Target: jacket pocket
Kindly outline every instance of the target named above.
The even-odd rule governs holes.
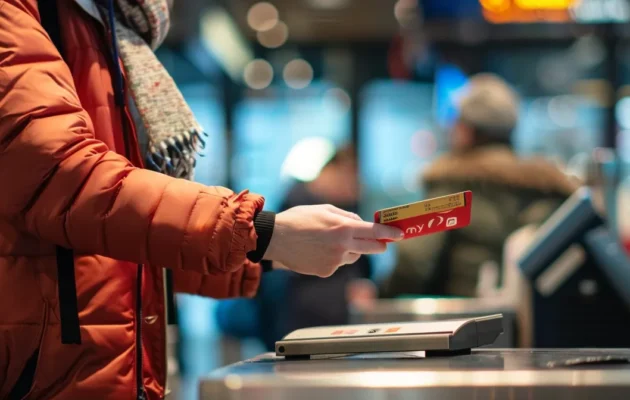
[[[36,380],[37,368],[40,362],[41,347],[43,342],[48,325],[49,306],[45,302],[41,329],[38,340],[38,345],[27,361],[14,386],[9,393],[8,400],[25,400],[32,392],[35,388]]]

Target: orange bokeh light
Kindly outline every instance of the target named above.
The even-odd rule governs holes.
[[[511,6],[511,0],[480,0],[481,7],[485,10],[495,13],[507,11]]]
[[[578,4],[581,0],[479,0],[485,20],[494,23],[520,23],[543,22],[567,22],[571,20],[570,14],[570,10]]]

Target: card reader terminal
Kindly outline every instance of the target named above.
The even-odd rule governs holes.
[[[276,356],[295,357],[308,357],[314,355],[417,351],[427,351],[426,355],[449,355],[469,352],[471,348],[492,344],[503,331],[503,315],[498,314],[482,317],[463,319],[422,322],[414,322],[318,327],[300,329],[292,332],[275,344]]]

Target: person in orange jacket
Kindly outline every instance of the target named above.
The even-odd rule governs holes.
[[[169,25],[167,0],[0,0],[0,399],[162,399],[166,394],[165,323],[163,268],[172,269],[174,290],[219,298],[254,295],[260,282],[263,260],[273,260],[296,272],[326,277],[340,266],[354,262],[361,254],[382,252],[386,246],[376,239],[398,239],[402,233],[394,229],[361,221],[357,216],[327,205],[298,207],[276,215],[263,210],[264,198],[246,191],[237,194],[225,188],[205,186],[191,181],[195,152],[204,137],[174,83],[151,52],[161,43]]]

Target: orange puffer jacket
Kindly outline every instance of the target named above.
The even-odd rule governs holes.
[[[166,379],[163,267],[172,268],[175,290],[215,297],[254,296],[262,273],[259,265],[247,262],[246,253],[255,249],[257,237],[251,221],[264,204],[260,196],[179,180],[141,168],[135,138],[123,134],[123,123],[133,132],[128,110],[120,110],[114,103],[106,38],[101,26],[70,0],[58,0],[65,62],[42,27],[36,0],[0,0],[0,399],[107,399],[164,398]],[[62,344],[56,245],[73,250],[80,344]]]

